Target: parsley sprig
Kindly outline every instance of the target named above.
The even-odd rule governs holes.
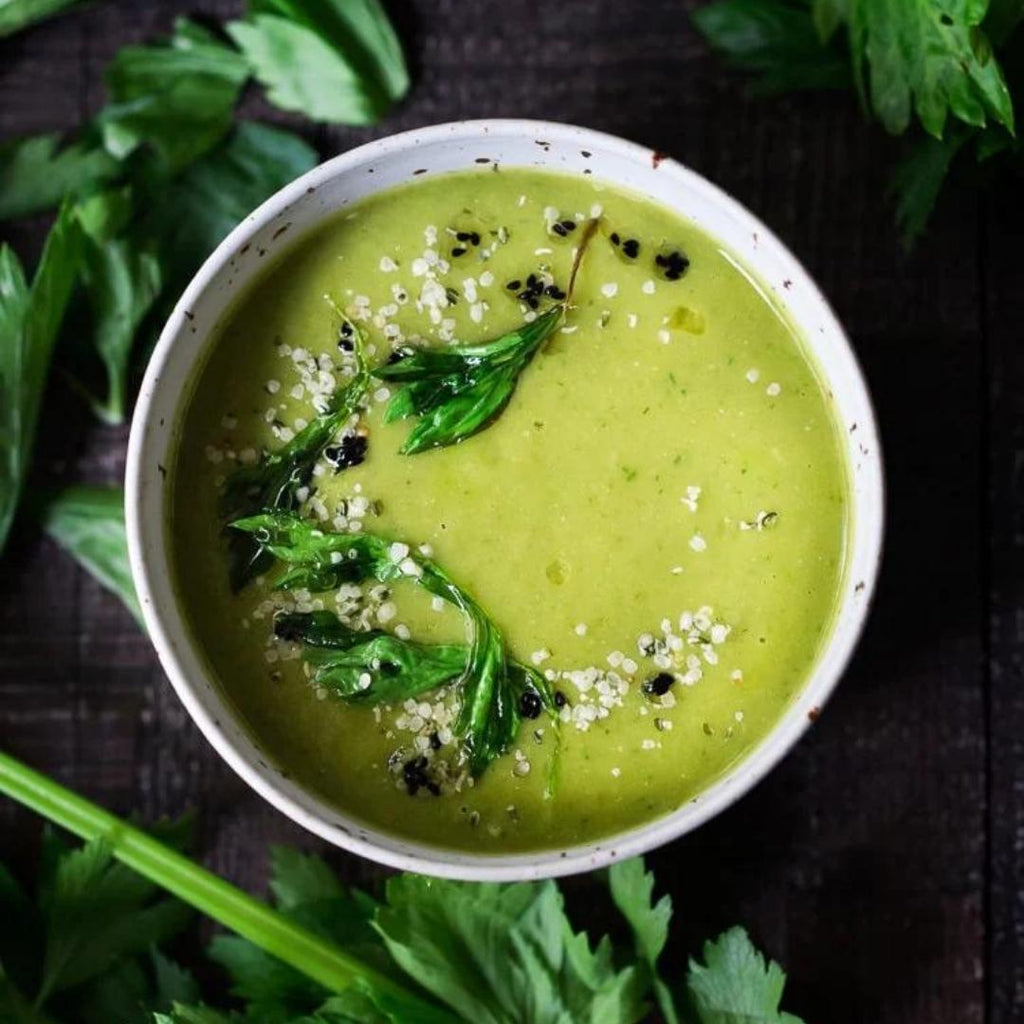
[[[555,881],[504,884],[456,882],[405,874],[390,878],[380,898],[344,886],[324,860],[282,847],[270,856],[273,905],[257,900],[187,858],[180,850],[181,831],[163,828],[163,841],[114,816],[0,751],[0,791],[88,841],[82,849],[71,849],[51,835],[45,839],[37,893],[30,893],[0,864],[0,1019],[29,1024],[417,1024],[561,1024],[578,1021],[633,1024],[647,1018],[652,998],[669,1024],[802,1024],[799,1018],[779,1010],[786,979],[781,967],[760,955],[740,927],[704,944],[702,962],[692,958],[677,982],[664,980],[662,959],[672,917],[671,899],[654,899],[654,879],[638,858],[614,864],[608,871],[608,888],[632,935],[633,951],[614,946],[607,936],[595,944],[571,923]],[[217,934],[206,953],[229,976],[235,1009],[214,1009],[195,976],[168,956],[165,944],[189,924],[188,906],[208,916],[234,934]]]
[[[363,340],[359,329],[335,306],[335,310],[352,345],[353,371],[345,382],[337,387],[322,410],[297,434],[280,449],[262,454],[255,464],[237,469],[227,478],[221,498],[221,514],[227,522],[248,517],[263,511],[295,511],[301,504],[298,491],[310,484],[316,463],[352,416],[358,412],[365,398],[369,377],[364,354]],[[231,582],[236,591],[272,565],[273,557],[253,541],[250,532],[228,530]]]
[[[563,321],[570,307],[578,271],[599,222],[590,220],[575,253],[565,297],[529,322],[491,341],[482,344],[400,350],[398,359],[375,368],[372,375],[384,380],[405,385],[390,401],[385,414],[385,423],[416,416],[420,419],[399,450],[404,454],[415,454],[430,449],[458,444],[489,426],[502,412],[510,401],[522,373]]]
[[[408,546],[365,532],[333,533],[289,512],[265,512],[231,523],[232,528],[250,538],[259,551],[283,562],[288,568],[275,582],[277,589],[305,589],[318,593],[370,578],[382,583],[411,582],[458,608],[466,617],[469,635],[467,648],[431,647],[373,633],[354,634],[316,615],[297,615],[282,619],[277,628],[305,645],[318,669],[318,677],[342,699],[374,703],[404,699],[450,680],[459,690],[460,710],[454,729],[465,746],[471,772],[476,776],[513,744],[522,720],[521,705],[524,694],[531,693],[553,716],[556,712],[553,694],[542,674],[513,660],[496,625],[476,601],[430,558],[410,557]],[[369,675],[372,683],[359,691],[359,676]]]
[[[1006,162],[1019,161],[1021,150],[1015,131],[1014,100],[1024,95],[1024,63],[1020,28],[1024,5],[1018,0],[717,0],[696,10],[694,24],[731,65],[754,74],[755,89],[764,93],[827,87],[855,87],[865,111],[878,120],[892,135],[908,135],[907,152],[893,179],[897,224],[908,247],[923,231],[949,171],[961,156],[972,151],[980,164],[998,155]]]

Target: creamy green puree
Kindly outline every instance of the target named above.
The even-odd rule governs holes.
[[[428,179],[373,196],[341,214],[270,267],[225,318],[194,383],[180,429],[170,508],[178,592],[192,629],[216,677],[269,758],[291,776],[372,827],[443,846],[496,853],[554,847],[597,838],[670,812],[699,793],[762,740],[806,681],[831,627],[842,574],[847,526],[847,477],[833,408],[820,378],[773,297],[711,238],[665,208],[590,178],[505,168]],[[416,419],[383,424],[383,410],[400,386],[372,379],[357,429],[367,442],[364,461],[340,470],[321,458],[301,512],[328,530],[363,530],[409,544],[413,558],[426,553],[471,594],[495,621],[516,660],[542,671],[564,700],[557,729],[547,711],[522,723],[516,743],[474,780],[460,764],[450,687],[392,707],[350,706],[313,682],[301,649],[273,638],[276,612],[322,608],[423,643],[465,642],[460,614],[410,583],[346,585],[341,593],[275,592],[276,569],[232,593],[218,497],[229,474],[275,450],[317,415],[313,401],[342,379],[338,307],[359,326],[375,366],[398,347],[481,343],[521,325],[531,314],[527,278],[565,290],[574,249],[592,218],[598,219],[565,321],[524,371],[507,409],[486,429],[458,445],[403,456],[398,450]],[[408,791],[405,765],[419,756],[444,785]],[[542,313],[553,299],[533,297]]]

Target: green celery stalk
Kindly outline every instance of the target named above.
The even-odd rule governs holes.
[[[335,993],[357,985],[397,999],[408,1005],[421,1002],[418,997],[374,968],[353,957],[150,836],[11,757],[0,750],[0,792],[85,840],[103,840],[118,860],[188,904]],[[424,1019],[430,1019],[439,1012],[432,1006],[423,1003]]]

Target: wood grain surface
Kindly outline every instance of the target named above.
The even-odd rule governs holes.
[[[412,57],[416,83],[409,101],[373,131],[316,128],[268,109],[255,93],[244,100],[247,114],[298,127],[327,156],[398,129],[465,117],[516,116],[562,120],[614,132],[670,153],[731,192],[775,230],[816,277],[849,331],[876,398],[887,462],[889,525],[881,589],[863,644],[835,698],[811,733],[763,784],[714,822],[651,856],[660,882],[674,895],[678,924],[666,962],[681,960],[714,930],[739,921],[791,972],[790,1007],[815,1024],[1010,1024],[1024,1020],[1024,553],[1024,272],[1019,250],[1024,230],[1018,183],[995,184],[986,195],[950,190],[924,243],[908,258],[900,251],[884,192],[897,144],[863,122],[847,94],[756,100],[704,50],[680,0],[407,0],[390,4]],[[0,566],[0,745],[120,813],[153,817],[198,811],[198,850],[208,865],[244,886],[261,889],[268,841],[319,844],[260,800],[228,770],[188,720],[131,617],[27,522],[20,522]],[[103,102],[102,68],[119,46],[164,32],[178,13],[234,14],[235,2],[99,1],[0,44],[0,137],[79,125]],[[97,426],[57,376],[47,400],[33,487],[69,480],[119,481],[127,431]],[[39,822],[0,800],[0,856],[29,867]],[[1,228],[24,256],[34,257],[46,225],[43,220]],[[330,857],[347,879],[372,885],[384,871],[336,851]],[[568,884],[571,901],[596,928],[606,924],[587,898],[599,883],[584,877]]]

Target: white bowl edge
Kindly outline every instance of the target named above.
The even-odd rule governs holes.
[[[788,752],[820,711],[848,663],[867,616],[881,556],[884,512],[882,459],[875,418],[864,381],[843,329],[809,275],[774,235],[740,204],[692,171],[654,151],[599,132],[548,122],[491,119],[438,125],[384,138],[328,160],[271,197],[247,218],[215,249],[186,289],[163,330],[143,380],[131,428],[126,475],[126,522],[132,571],[149,634],[168,677],[193,720],[232,768],[273,806],[329,842],[391,867],[451,878],[492,881],[552,877],[593,869],[657,847],[701,825],[748,791]],[[810,676],[774,728],[727,773],[676,811],[608,838],[574,847],[507,855],[475,854],[402,839],[349,817],[284,776],[240,723],[195,651],[171,584],[165,508],[165,470],[190,370],[226,305],[261,269],[272,248],[293,243],[308,227],[363,195],[413,179],[418,174],[480,168],[483,162],[581,172],[593,169],[593,179],[641,191],[693,221],[724,244],[771,289],[802,334],[834,397],[837,422],[844,428],[853,495],[852,524],[843,591],[829,640]],[[344,198],[329,193],[348,185]]]

